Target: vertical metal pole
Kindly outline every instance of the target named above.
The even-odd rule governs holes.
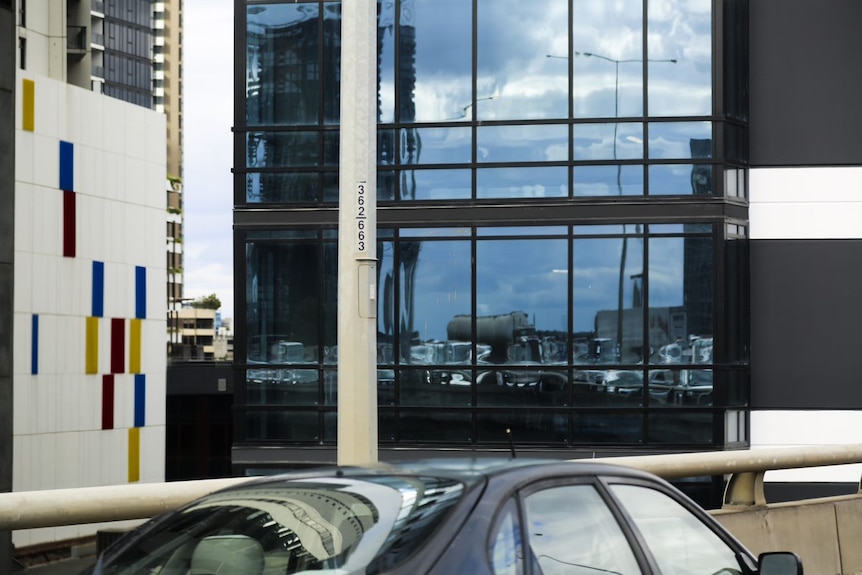
[[[338,430],[337,458],[339,466],[377,462],[377,419],[376,334],[377,330],[376,241],[376,168],[377,0],[350,0],[342,3],[341,64],[341,114],[340,131],[338,289]]]

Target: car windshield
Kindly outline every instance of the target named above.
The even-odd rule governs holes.
[[[131,545],[105,555],[93,573],[97,575],[127,575],[143,573],[165,575],[241,574],[260,575],[326,571],[333,574],[372,573],[386,570],[402,562],[422,545],[464,492],[464,484],[449,479],[411,476],[366,476],[321,478],[258,484],[211,495],[181,510],[138,536]]]

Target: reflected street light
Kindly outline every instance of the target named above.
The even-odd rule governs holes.
[[[616,340],[618,360],[622,361],[623,351],[623,320],[624,298],[624,286],[625,268],[627,256],[627,246],[626,225],[624,222],[621,254],[618,284],[617,335]],[[619,70],[620,64],[629,63],[677,63],[677,59],[617,59],[595,53],[574,51],[575,56],[591,57],[600,59],[614,64],[615,68],[614,101],[614,118],[619,118]],[[613,159],[617,161],[617,142],[619,122],[614,122],[613,144]],[[621,164],[617,162],[617,183],[618,195],[622,197],[621,174]],[[547,54],[547,58],[556,58],[567,59],[569,58]]]
[[[469,109],[475,105],[473,104],[480,102],[480,101],[493,100],[497,98],[497,95],[492,95],[484,97],[481,98],[477,98],[475,101],[468,104],[462,108],[462,117],[466,117]]]

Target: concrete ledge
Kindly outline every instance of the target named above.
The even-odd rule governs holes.
[[[755,554],[770,551],[794,551],[801,557],[806,573],[835,574],[854,574],[862,572],[862,546],[858,545],[862,538],[862,500],[857,496],[842,496],[776,504],[716,510],[709,512]]]

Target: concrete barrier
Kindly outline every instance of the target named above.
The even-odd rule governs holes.
[[[862,575],[862,498],[858,494],[758,506],[747,506],[736,509],[730,507],[709,512],[755,554],[768,551],[792,550],[801,557],[806,573],[821,575]]]

